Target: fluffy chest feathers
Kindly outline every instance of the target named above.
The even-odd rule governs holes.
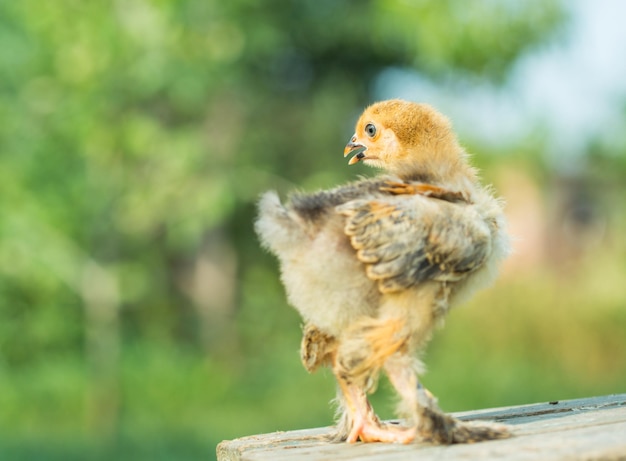
[[[388,192],[389,179],[382,178],[355,182],[338,188],[313,194],[293,196],[286,205],[282,205],[274,193],[267,193],[260,202],[260,216],[255,226],[264,245],[280,259],[282,278],[290,303],[297,308],[306,321],[335,336],[358,317],[378,315],[382,306],[399,299],[397,309],[422,310],[418,318],[434,317],[447,310],[450,301],[478,286],[472,280],[486,282],[495,271],[495,263],[505,255],[506,247],[499,204],[486,192],[473,193],[472,202],[456,200],[456,196],[440,198],[421,194]]]

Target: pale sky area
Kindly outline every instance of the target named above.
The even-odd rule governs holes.
[[[626,0],[572,0],[565,3],[572,13],[566,36],[520,59],[513,69],[509,79],[501,89],[490,85],[452,88],[439,86],[415,73],[391,69],[382,74],[375,91],[377,98],[399,97],[433,104],[449,116],[462,137],[471,137],[496,145],[506,145],[526,136],[539,128],[547,133],[549,142],[547,155],[559,163],[573,160],[583,153],[589,139],[597,135],[605,137],[617,135],[623,139],[626,99]]]

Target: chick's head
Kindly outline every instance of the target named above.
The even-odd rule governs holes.
[[[383,169],[389,172],[402,175],[415,173],[421,170],[458,163],[464,154],[451,127],[449,120],[429,105],[410,102],[395,99],[376,103],[366,108],[358,120],[355,133],[344,149],[344,156],[352,155],[349,165],[362,161],[367,165]]]

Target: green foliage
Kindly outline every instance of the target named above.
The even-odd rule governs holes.
[[[292,1],[136,0],[125,2],[48,1],[0,2],[0,264],[0,454],[11,459],[206,459],[220,440],[257,432],[329,424],[334,385],[330,374],[307,375],[298,363],[299,321],[295,312],[287,307],[273,259],[261,252],[252,231],[255,198],[262,190],[327,187],[366,170],[343,168],[342,148],[363,105],[369,102],[373,78],[387,66],[410,66],[433,78],[461,77],[502,82],[517,57],[541,45],[559,31],[565,15],[557,1],[505,2],[475,1],[470,9],[464,1]],[[516,299],[505,283],[483,303],[509,306],[490,317],[476,306],[450,319],[449,331],[433,344],[431,386],[449,409],[527,402],[547,395],[556,398],[609,391],[623,384],[623,360],[610,362],[600,332],[625,323],[615,309],[624,298],[605,299],[599,312],[589,292],[572,318],[563,310],[551,311],[550,304],[560,292],[545,279],[531,299]],[[549,310],[551,323],[588,321],[592,328],[578,331],[578,350],[554,346],[569,341],[561,328],[552,337],[539,317]],[[541,379],[553,363],[536,348],[538,334],[542,350],[556,348],[568,379]],[[504,312],[518,316],[508,337],[497,336],[510,319]],[[521,292],[538,282],[534,278],[513,284]],[[574,357],[580,356],[593,373],[582,374]],[[499,161],[483,156],[478,162],[496,166]],[[537,152],[538,146],[530,139],[527,150]],[[610,347],[625,348],[616,338]],[[520,384],[520,374],[534,378]]]
[[[394,0],[380,0],[375,2],[376,18],[374,26],[379,44],[384,45],[387,50],[398,47],[404,51],[405,62],[416,66],[422,71],[440,77],[455,73],[479,78],[500,81],[507,75],[507,71],[520,54],[545,42],[547,33],[556,33],[555,25],[564,20],[564,12],[557,2],[514,2],[482,1],[469,4],[456,0],[447,0],[438,2]]]

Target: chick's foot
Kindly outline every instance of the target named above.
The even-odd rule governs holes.
[[[374,420],[363,420],[361,421],[356,421],[347,439],[348,443],[353,443],[359,440],[363,442],[375,442],[398,443],[406,444],[412,442],[415,438],[417,429],[400,427],[390,424],[384,424]]]

